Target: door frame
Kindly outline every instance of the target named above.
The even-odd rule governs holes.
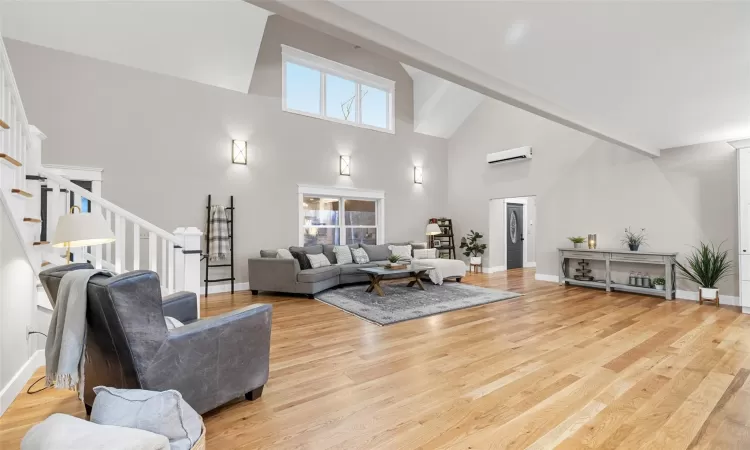
[[[502,238],[504,243],[507,237],[507,203],[513,203],[522,204],[524,217],[523,224],[523,233],[524,237],[523,246],[523,268],[536,267],[536,261],[529,263],[528,256],[528,223],[529,219],[528,212],[528,197],[537,197],[534,195],[530,195],[525,197],[491,198],[488,206],[490,210],[489,236],[490,246],[492,248],[497,240]],[[489,273],[507,271],[507,245],[503,243],[504,250],[500,253],[499,261],[495,260],[494,264],[488,263],[488,267],[482,271]],[[502,218],[494,216],[492,212],[493,207],[491,202],[502,202]],[[492,254],[490,250],[490,258],[493,259]]]

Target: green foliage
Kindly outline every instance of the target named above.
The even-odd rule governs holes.
[[[682,277],[696,283],[701,287],[708,288],[715,288],[718,282],[729,275],[732,265],[728,257],[728,251],[720,249],[723,243],[716,247],[712,244],[706,244],[701,242],[699,247],[695,247],[691,255],[687,256],[685,265],[675,261],[679,272]]]
[[[625,234],[621,242],[624,246],[639,246],[645,243],[646,237],[645,228],[641,228],[640,232],[633,232],[629,227],[625,229]]]
[[[665,279],[662,277],[656,277],[652,279],[652,283],[655,285],[665,285]]]
[[[467,236],[461,240],[460,248],[464,249],[463,255],[467,257],[473,256],[476,257],[484,253],[487,247],[487,244],[480,244],[479,240],[483,238],[483,235],[471,229]]]
[[[395,264],[402,260],[402,257],[397,255],[391,255],[388,257],[388,261],[393,264]]]
[[[585,238],[581,236],[576,236],[578,237],[568,237],[567,239],[574,243],[578,244],[583,243],[586,241],[586,238]]]

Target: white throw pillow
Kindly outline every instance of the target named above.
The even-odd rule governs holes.
[[[359,248],[355,249],[351,249],[351,251],[354,261],[358,264],[362,264],[369,263],[369,257],[365,250],[362,248]]]
[[[165,436],[169,439],[171,450],[189,450],[196,442],[201,434],[202,419],[192,407],[184,401],[181,394],[175,390],[168,390],[161,392],[136,389],[116,389],[102,386],[98,386],[93,389],[96,395],[93,406],[90,421],[102,425],[110,425],[141,429]]]
[[[401,261],[410,261],[412,258],[412,246],[410,245],[400,246],[392,245],[387,246],[391,252],[391,255],[399,256]]]
[[[168,330],[170,330],[184,326],[184,324],[180,321],[174,318],[169,316],[165,316],[165,322]]]
[[[415,260],[432,259],[437,259],[437,254],[436,256],[437,251],[434,247],[430,249],[417,249],[413,250]]]
[[[331,265],[328,259],[325,254],[308,254],[306,255],[311,264],[311,267],[314,269],[322,267]]]
[[[351,264],[353,261],[351,249],[348,246],[344,245],[342,246],[335,246],[333,250],[336,256],[336,264],[338,265],[347,264]]]
[[[288,249],[278,249],[277,252],[277,258],[280,259],[293,259],[293,257],[291,253]]]

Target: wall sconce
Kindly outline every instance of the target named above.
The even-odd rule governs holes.
[[[423,171],[422,167],[418,166],[414,166],[414,183],[417,184],[422,184],[423,182]]]
[[[351,176],[350,165],[351,161],[351,157],[347,155],[341,155],[340,158],[340,175],[345,176]]]
[[[232,162],[235,164],[247,164],[247,142],[239,140],[232,140]]]
[[[588,237],[588,248],[591,249],[596,249],[597,243],[597,235],[595,234],[589,234]]]

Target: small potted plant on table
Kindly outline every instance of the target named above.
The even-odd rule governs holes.
[[[731,263],[728,258],[728,250],[721,250],[721,243],[718,247],[701,242],[699,247],[695,248],[691,254],[687,256],[685,265],[675,261],[681,275],[685,278],[698,284],[699,288],[699,303],[702,304],[704,300],[715,300],[717,307],[719,304],[719,300],[717,284],[722,279],[730,275]]]
[[[646,237],[645,228],[642,228],[640,232],[633,232],[629,227],[625,229],[625,235],[621,241],[622,244],[627,246],[632,251],[638,251],[640,245],[645,243]]]
[[[483,238],[483,235],[471,229],[467,235],[461,242],[460,248],[464,249],[463,255],[470,258],[470,264],[475,265],[481,265],[481,256],[485,251],[488,245],[479,243],[479,240]]]
[[[665,279],[662,277],[656,277],[652,279],[652,283],[655,289],[660,290],[665,290]]]
[[[582,248],[582,244],[584,243],[586,239],[585,238],[581,236],[576,236],[578,237],[568,237],[568,240],[572,242],[575,249],[576,248]]]
[[[402,259],[402,257],[397,255],[390,255],[388,258],[389,264],[385,266],[387,267],[385,268],[392,269],[404,269],[408,266],[405,264],[399,264],[399,263]]]

